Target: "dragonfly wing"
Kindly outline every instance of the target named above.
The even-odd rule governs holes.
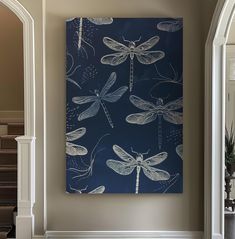
[[[83,104],[92,102],[97,100],[97,96],[80,96],[76,97],[73,97],[72,100],[75,104]]]
[[[146,159],[147,160],[142,161],[145,162],[143,163],[149,166],[152,166],[157,165],[164,161],[167,158],[168,154],[167,152],[162,152],[158,154]]]
[[[129,52],[129,48],[123,44],[116,41],[111,38],[107,37],[104,37],[103,40],[103,42],[106,46],[115,51],[119,51],[128,53]]]
[[[165,104],[165,108],[167,108],[169,110],[175,110],[179,109],[183,107],[183,99],[182,97],[174,101],[168,102],[170,103]]]
[[[152,103],[144,100],[134,95],[131,95],[129,98],[132,104],[136,106],[138,108],[142,110],[152,110],[156,109],[156,106]]]
[[[169,21],[164,21],[157,24],[157,28],[162,31],[173,32],[179,31],[181,28],[182,30],[183,24],[182,20],[171,20]]]
[[[176,147],[176,151],[180,158],[183,159],[183,145],[181,145],[183,144],[179,145]]]
[[[142,167],[144,173],[147,177],[153,181],[169,180],[170,178],[170,174],[166,171],[154,168],[155,167],[146,166],[148,167]]]
[[[128,89],[128,87],[126,86],[122,86],[124,87],[121,87],[115,91],[106,95],[102,98],[104,100],[112,103],[118,101],[122,96]]]
[[[117,77],[115,72],[112,72],[109,77],[109,79],[108,79],[100,93],[100,96],[103,97],[113,85],[115,83],[116,79],[116,77]]]
[[[79,128],[66,134],[66,141],[73,141],[78,139],[82,137],[86,132],[86,128],[82,127],[83,128]]]
[[[153,121],[157,118],[157,114],[154,112],[141,112],[143,113],[139,113],[131,114],[126,117],[126,121],[129,123],[133,124],[144,125],[149,123]]]
[[[165,53],[162,51],[143,51],[145,52],[136,53],[136,56],[139,62],[146,65],[155,63],[157,61],[165,57]]]
[[[141,44],[135,48],[135,52],[140,52],[148,50],[156,45],[160,39],[159,36],[155,36],[153,37]]]
[[[127,162],[131,162],[135,160],[133,156],[132,156],[124,150],[119,146],[117,145],[113,145],[113,149],[117,156],[121,158],[123,160]]]
[[[66,154],[73,156],[82,155],[86,155],[88,152],[86,148],[82,146],[78,145],[68,142],[66,142]]]
[[[183,122],[183,113],[181,112],[169,111],[165,111],[163,114],[163,118],[167,121],[174,124],[182,124]]]
[[[94,102],[88,109],[84,111],[78,116],[78,120],[81,121],[88,118],[95,116],[98,112],[100,107],[100,100],[99,102],[98,100]]]
[[[135,168],[135,166],[130,164],[130,163],[118,161],[116,160],[111,160],[111,159],[106,161],[107,166],[112,169],[117,173],[121,175],[128,175],[132,173]]]
[[[107,17],[103,17],[105,18],[87,18],[88,20],[94,24],[99,25],[107,25],[112,23],[113,22],[113,18]]]
[[[100,186],[95,189],[89,192],[88,194],[102,194],[105,190],[105,186]]]
[[[128,53],[122,52],[120,53],[115,53],[106,55],[101,58],[101,63],[104,64],[115,66],[116,66],[126,61],[127,57],[128,57]]]

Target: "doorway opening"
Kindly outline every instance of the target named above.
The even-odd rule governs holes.
[[[226,84],[226,46],[231,25],[235,10],[235,0],[218,0],[211,24],[205,48],[205,120],[205,194],[205,220],[204,237],[210,239],[216,238],[221,239],[225,238],[224,235],[224,222],[225,204],[224,200],[225,178],[225,120]]]
[[[33,208],[35,200],[35,58],[34,35],[34,23],[33,19],[29,13],[18,1],[12,0],[0,0],[0,5],[5,7],[14,14],[22,24],[23,32],[23,86],[24,84],[23,93],[23,112],[24,129],[14,122],[7,123],[7,127],[2,126],[1,130],[12,134],[12,126],[14,128],[13,133],[16,134],[16,129],[18,126],[18,134],[22,134],[23,130],[23,136],[19,136],[16,138],[17,142],[17,205],[16,228],[16,238],[19,239],[32,238],[34,234],[34,221]],[[15,141],[11,139],[7,140],[3,139],[4,143],[3,146],[9,148],[15,146]],[[22,115],[18,112],[14,112],[16,118],[22,119]],[[7,118],[6,113],[10,113],[5,111],[0,116]],[[14,71],[14,67],[12,67],[10,71]],[[9,24],[5,21],[6,26]],[[0,237],[5,236],[3,233]],[[14,39],[10,42],[14,42]],[[0,87],[2,87],[1,83]]]
[[[15,232],[17,208],[17,143],[15,139],[17,137],[24,134],[24,70],[23,47],[23,25],[19,18],[9,9],[1,4],[0,7],[0,53],[1,51],[0,58],[0,232],[1,238],[15,238]]]

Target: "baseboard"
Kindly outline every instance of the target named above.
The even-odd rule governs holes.
[[[8,123],[9,121],[9,123],[13,122],[22,123],[24,122],[24,111],[0,111],[0,122],[2,123],[6,123],[4,122]]]
[[[47,231],[45,237],[47,239],[76,239],[74,238],[81,239],[135,239],[159,239],[163,238],[166,239],[203,239],[203,232],[201,232],[195,231],[197,232],[189,231]]]

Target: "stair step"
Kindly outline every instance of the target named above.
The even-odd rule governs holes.
[[[8,125],[6,124],[0,124],[0,136],[3,135],[7,135],[8,133]]]
[[[0,149],[0,165],[17,165],[17,150],[15,149]]]
[[[15,225],[12,225],[12,228],[10,232],[8,233],[7,238],[14,238],[15,239],[16,238],[15,233]]]
[[[8,123],[8,134],[11,135],[24,135],[24,123]]]
[[[6,182],[16,182],[17,180],[17,166],[13,165],[3,165],[5,166],[0,166],[0,188],[1,186],[2,181],[5,185]]]
[[[1,230],[1,225],[5,225],[3,224],[7,225],[5,224],[12,225],[13,223],[13,212],[15,208],[14,206],[0,206],[0,232]]]
[[[1,149],[16,149],[17,147],[17,141],[14,139],[18,136],[16,135],[4,135],[0,137],[1,143]]]
[[[5,185],[1,185],[0,188],[0,203],[4,203],[4,204],[8,203],[10,204],[14,203],[17,199],[17,186],[10,185],[12,186]]]

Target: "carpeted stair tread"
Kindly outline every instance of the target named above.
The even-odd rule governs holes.
[[[0,165],[0,172],[4,172],[8,171],[6,172],[12,171],[16,171],[17,170],[17,166],[15,165]]]
[[[3,182],[0,182],[0,189],[9,188],[17,188],[17,181],[7,181]]]
[[[15,182],[17,179],[17,166],[15,165],[0,165],[0,183],[3,182]]]
[[[0,202],[4,202],[5,205],[7,202],[11,203],[16,201],[17,195],[17,187],[7,186],[9,187],[5,186],[4,188],[4,185],[1,189],[0,198]]]
[[[0,135],[0,139],[1,145],[0,144],[1,149],[16,149],[17,147],[17,143],[15,139],[18,135],[2,135],[1,137]]]
[[[0,206],[0,228],[1,230],[1,225],[7,224],[12,225],[13,223],[13,212],[15,208],[15,206]]]
[[[0,149],[0,165],[17,165],[17,150],[15,149]]]
[[[15,149],[0,149],[0,155],[3,154],[17,154],[17,150]]]

